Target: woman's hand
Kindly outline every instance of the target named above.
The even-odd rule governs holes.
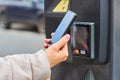
[[[71,35],[67,34],[61,38],[57,43],[53,44],[52,45],[51,39],[45,39],[45,42],[44,47],[47,48],[45,51],[49,61],[50,65],[51,68],[55,66],[57,64],[66,60],[68,56],[68,48],[67,43],[70,39],[70,36]],[[47,46],[50,44],[51,44],[51,46]]]

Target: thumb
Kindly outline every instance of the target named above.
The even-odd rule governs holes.
[[[61,38],[58,42],[53,45],[57,50],[59,50],[69,41],[70,37],[70,36],[71,35],[67,34]]]

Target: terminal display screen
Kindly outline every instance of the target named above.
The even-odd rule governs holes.
[[[91,31],[92,31],[91,28],[92,30],[91,25],[85,24],[76,23],[75,25],[74,23],[74,25],[71,30],[72,30],[71,33],[72,39],[71,40],[73,52],[73,54],[77,56],[88,57],[95,56],[92,54],[94,54],[92,50],[93,50],[93,46],[91,46],[95,44],[93,44],[94,42],[93,35]]]

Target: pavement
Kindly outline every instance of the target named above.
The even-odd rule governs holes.
[[[0,56],[2,56],[14,54],[25,54],[32,53],[36,52],[41,49],[45,49],[43,47],[45,36],[45,34],[43,33],[41,34],[34,31],[22,30],[13,29],[7,30],[2,27],[2,25],[0,25]]]

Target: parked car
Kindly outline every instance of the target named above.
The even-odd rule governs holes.
[[[40,33],[44,27],[44,16],[43,18],[44,12],[44,0],[7,0],[3,1],[5,0],[0,0],[0,14],[2,17],[2,19],[5,24],[5,28],[9,29],[11,28],[11,24],[16,22],[19,23],[31,24],[32,25],[35,27],[37,27],[37,28]]]

